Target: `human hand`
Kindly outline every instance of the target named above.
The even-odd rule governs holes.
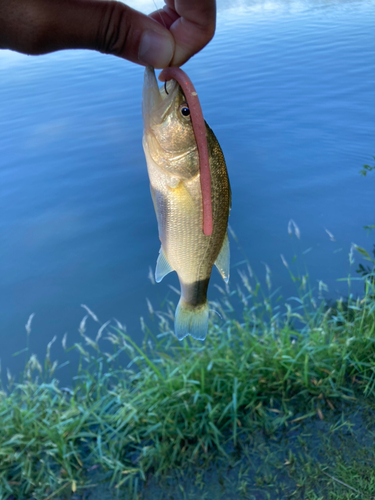
[[[216,11],[215,0],[165,0],[165,7],[147,16],[119,2],[98,0],[0,0],[0,48],[5,48],[28,54],[36,55],[66,49],[91,49],[121,57],[142,65],[151,65],[157,68],[164,68],[168,66],[180,66],[201,49],[212,39],[215,29]]]

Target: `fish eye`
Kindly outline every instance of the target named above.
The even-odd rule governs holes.
[[[185,104],[182,104],[179,109],[182,116],[187,119],[190,119],[190,111],[189,107]]]

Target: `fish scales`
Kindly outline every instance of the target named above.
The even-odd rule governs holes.
[[[169,188],[160,178],[155,180],[154,188],[157,192],[157,209],[162,247],[167,255],[168,261],[172,268],[176,270],[183,286],[193,286],[201,281],[209,279],[213,265],[220,251],[227,229],[227,223],[229,211],[229,183],[222,153],[215,136],[210,128],[206,125],[208,139],[212,184],[212,199],[214,226],[213,233],[209,238],[202,233],[201,191],[199,173],[191,181],[181,181],[176,188]],[[205,290],[201,287],[195,291],[195,299],[196,304],[205,302],[206,298]],[[195,225],[190,223],[192,219],[196,221]]]
[[[153,201],[157,218],[159,235],[161,246],[156,272],[156,281],[160,281],[167,274],[173,270],[177,272],[181,287],[181,298],[176,311],[175,329],[177,337],[181,339],[189,333],[196,338],[205,339],[208,323],[207,289],[212,269],[215,262],[224,278],[229,279],[229,247],[227,243],[227,228],[230,205],[230,186],[223,154],[216,138],[210,127],[206,123],[206,130],[211,178],[211,197],[213,221],[213,233],[206,237],[202,231],[203,217],[198,151],[191,124],[186,120],[181,121],[178,113],[182,106],[186,106],[185,97],[178,85],[170,86],[169,95],[164,95],[158,88],[159,97],[153,88],[154,98],[157,102],[152,114],[146,93],[148,84],[157,85],[153,72],[147,67],[145,79],[143,106],[145,125],[145,131],[143,143],[146,157]],[[215,261],[224,253],[221,264]]]

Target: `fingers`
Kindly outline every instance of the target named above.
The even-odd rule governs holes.
[[[102,52],[115,55],[143,65],[150,64],[157,68],[167,67],[173,59],[175,44],[172,34],[161,25],[149,17],[142,14],[119,2],[92,0],[20,0],[9,2],[9,0],[0,0],[0,47],[7,48],[29,54],[41,54],[63,49],[82,48],[98,50]]]
[[[92,49],[125,58],[136,63],[145,65],[150,64],[156,68],[164,68],[170,65],[180,66],[207,44],[214,35],[216,16],[215,0],[165,0],[166,6],[148,17],[119,2],[102,0],[0,0],[0,48],[8,48],[28,54],[41,54],[58,50],[77,48]]]
[[[160,23],[164,23],[173,35],[176,44],[174,54],[171,65],[176,66],[180,66],[186,62],[190,57],[202,49],[212,38],[214,34],[216,25],[216,7],[215,0],[165,0],[166,6],[162,10],[152,13],[151,17]]]

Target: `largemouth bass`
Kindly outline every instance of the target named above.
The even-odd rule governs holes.
[[[231,200],[230,188],[224,156],[214,133],[202,119],[203,133],[207,142],[209,173],[211,177],[209,207],[212,212],[212,225],[208,230],[203,228],[210,226],[204,219],[203,205],[208,206],[207,202],[202,195],[200,161],[202,157],[202,148],[192,123],[189,105],[189,97],[176,80],[172,79],[159,89],[153,68],[148,66],[145,71],[142,106],[144,125],[143,146],[146,158],[152,198],[157,219],[159,236],[161,247],[156,265],[155,280],[159,283],[169,272],[176,271],[180,282],[181,290],[181,297],[175,313],[175,334],[180,341],[189,334],[195,339],[204,340],[208,331],[209,310],[207,299],[207,291],[213,265],[215,264],[226,283],[229,279],[229,264],[230,256],[227,229]],[[174,68],[174,74],[185,74]]]

